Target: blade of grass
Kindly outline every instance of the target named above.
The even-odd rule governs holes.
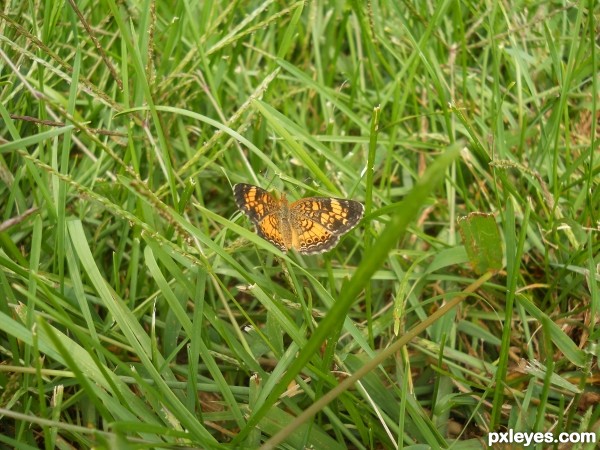
[[[278,386],[269,393],[258,410],[251,416],[245,428],[241,430],[234,441],[240,441],[263,416],[283,392],[288,383],[298,374],[327,337],[331,329],[336,327],[340,317],[344,317],[352,304],[356,299],[360,291],[383,262],[414,216],[418,213],[420,206],[429,194],[443,178],[446,169],[459,154],[458,147],[454,146],[436,160],[415,187],[405,198],[399,211],[395,213],[382,233],[345,287],[340,297],[295,359],[281,379]]]

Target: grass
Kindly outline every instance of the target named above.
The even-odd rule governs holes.
[[[598,45],[598,6],[594,1],[521,3],[437,1],[415,2],[186,2],[49,2],[5,2],[0,18],[0,448],[314,448],[318,449],[481,448],[495,432],[598,433],[599,258]],[[313,256],[283,253],[255,234],[249,221],[236,210],[230,186],[242,181],[297,198],[314,195],[352,198],[365,202],[365,219],[329,253]],[[530,448],[550,448],[546,441]]]

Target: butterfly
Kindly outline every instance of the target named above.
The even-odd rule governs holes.
[[[290,204],[284,194],[278,199],[267,191],[257,186],[240,183],[233,187],[234,197],[239,209],[247,215],[256,226],[257,234],[272,243],[281,250],[285,252],[291,248],[295,248],[300,254],[314,254],[326,252],[335,247],[341,237],[355,227],[364,215],[364,206],[360,202],[345,199],[322,197],[311,197],[300,199]]]

